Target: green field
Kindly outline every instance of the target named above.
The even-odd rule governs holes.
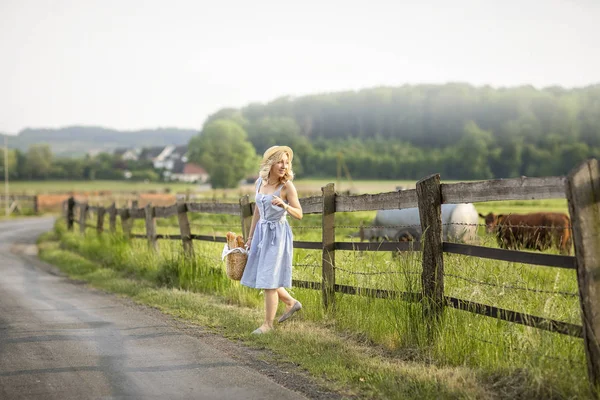
[[[181,183],[152,183],[121,181],[104,181],[98,180],[96,181],[15,181],[9,183],[10,191],[16,193],[32,195],[42,193],[57,193],[70,192],[74,191],[79,192],[98,191],[137,192],[154,191],[163,192],[167,190],[174,192],[184,192],[187,190],[195,190],[196,185]]]

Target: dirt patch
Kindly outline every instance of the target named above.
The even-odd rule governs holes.
[[[165,193],[130,193],[126,194],[120,193],[113,193],[109,191],[98,191],[96,192],[75,192],[59,194],[41,194],[37,196],[37,204],[39,213],[62,211],[66,200],[70,197],[73,196],[77,202],[95,205],[108,206],[114,202],[119,207],[129,206],[132,200],[138,200],[138,207],[143,207],[149,203],[155,206],[169,206],[176,203],[176,195]]]
[[[139,207],[143,207],[150,202],[153,206],[170,206],[176,203],[176,196],[171,194],[153,193],[141,193],[139,197]]]
[[[37,256],[38,254],[38,250],[37,245],[33,244],[21,243],[15,243],[11,246],[10,251],[15,254],[21,254],[29,256]]]

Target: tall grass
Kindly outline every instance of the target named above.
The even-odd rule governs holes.
[[[394,298],[379,299],[337,293],[335,310],[324,312],[320,291],[292,288],[292,294],[302,301],[304,318],[334,329],[341,335],[369,344],[392,357],[449,366],[465,366],[481,370],[504,398],[523,392],[523,386],[542,398],[575,398],[588,396],[585,355],[582,340],[449,308],[445,309],[441,322],[431,331],[423,318],[421,305]],[[223,243],[194,242],[195,259],[184,258],[180,241],[160,241],[159,253],[150,251],[145,240],[128,240],[120,234],[98,236],[91,232],[84,237],[64,231],[64,224],[58,222],[57,227],[63,246],[98,262],[105,266],[165,285],[220,296],[230,303],[239,306],[262,307],[262,298],[259,291],[249,289],[227,278],[220,257]],[[575,271],[445,254],[445,295],[576,324],[581,324]],[[336,283],[360,287],[384,289],[400,292],[421,292],[421,253],[359,252],[338,251],[336,255]],[[193,233],[223,236],[230,230],[239,231],[239,217],[195,214],[190,216]],[[294,255],[294,279],[321,282],[321,251],[296,249]],[[348,235],[370,220],[375,213],[337,213],[337,241],[351,240]],[[291,221],[296,240],[321,241],[320,215],[307,215],[303,221]],[[158,233],[177,234],[176,218],[157,221]],[[135,221],[134,231],[144,233],[143,221]],[[482,213],[497,209],[494,203],[482,206]],[[519,204],[503,204],[504,209],[519,210]],[[484,237],[482,245],[496,246],[491,238]],[[564,205],[560,202],[549,202],[549,206],[559,209]]]

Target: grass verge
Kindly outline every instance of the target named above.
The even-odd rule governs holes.
[[[581,342],[576,340],[449,310],[446,315],[446,323],[433,341],[428,341],[419,306],[392,300],[371,299],[358,296],[339,296],[335,315],[325,313],[321,306],[320,292],[294,288],[294,294],[306,307],[293,320],[278,327],[275,334],[256,338],[248,334],[261,322],[263,306],[260,294],[225,278],[219,257],[221,244],[195,243],[196,259],[182,259],[180,242],[162,242],[159,253],[149,251],[144,240],[127,240],[118,235],[77,234],[65,232],[64,224],[58,222],[54,233],[45,234],[39,248],[43,259],[60,267],[74,278],[84,280],[103,290],[128,296],[141,303],[155,307],[169,314],[200,325],[218,334],[256,348],[268,349],[277,354],[282,361],[294,363],[310,373],[321,384],[347,397],[374,398],[537,398],[558,399],[587,397]],[[391,261],[383,254],[351,253],[339,259],[343,268],[377,270],[382,268],[405,273],[404,279],[387,283],[397,290],[418,291],[418,254],[407,255]],[[449,288],[454,292],[486,302],[487,296],[511,306],[525,301],[549,316],[569,320],[573,306],[554,295],[543,302],[511,296],[478,286],[470,286]],[[455,263],[465,276],[483,273],[482,280],[516,273],[512,269],[489,275],[490,267],[449,256],[449,268]],[[380,274],[345,276],[343,283],[367,287],[377,286]],[[550,274],[557,290],[570,283],[573,277]],[[294,272],[301,276],[310,274],[313,262],[308,258],[300,260],[309,270]],[[536,284],[544,275],[530,277],[525,269],[518,274]],[[572,363],[566,371],[564,365],[557,359]]]
[[[346,397],[373,398],[417,398],[421,399],[498,398],[499,393],[490,391],[485,377],[466,367],[442,367],[398,355],[392,356],[376,346],[361,342],[353,337],[342,335],[324,326],[297,318],[279,326],[273,334],[255,337],[250,334],[262,317],[262,308],[233,306],[226,298],[159,286],[149,279],[141,277],[133,277],[130,271],[106,268],[76,253],[63,249],[54,234],[50,233],[42,236],[39,245],[41,259],[58,267],[71,278],[88,282],[91,286],[112,293],[129,297],[136,302],[157,308],[163,312],[202,326],[206,329],[251,347],[268,349],[279,355],[281,361],[294,363],[311,374],[318,383]]]

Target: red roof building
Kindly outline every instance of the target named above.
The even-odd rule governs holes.
[[[185,182],[204,183],[208,181],[209,175],[203,167],[197,164],[193,163],[183,163],[179,165],[176,164],[174,169],[170,176],[170,179]]]

